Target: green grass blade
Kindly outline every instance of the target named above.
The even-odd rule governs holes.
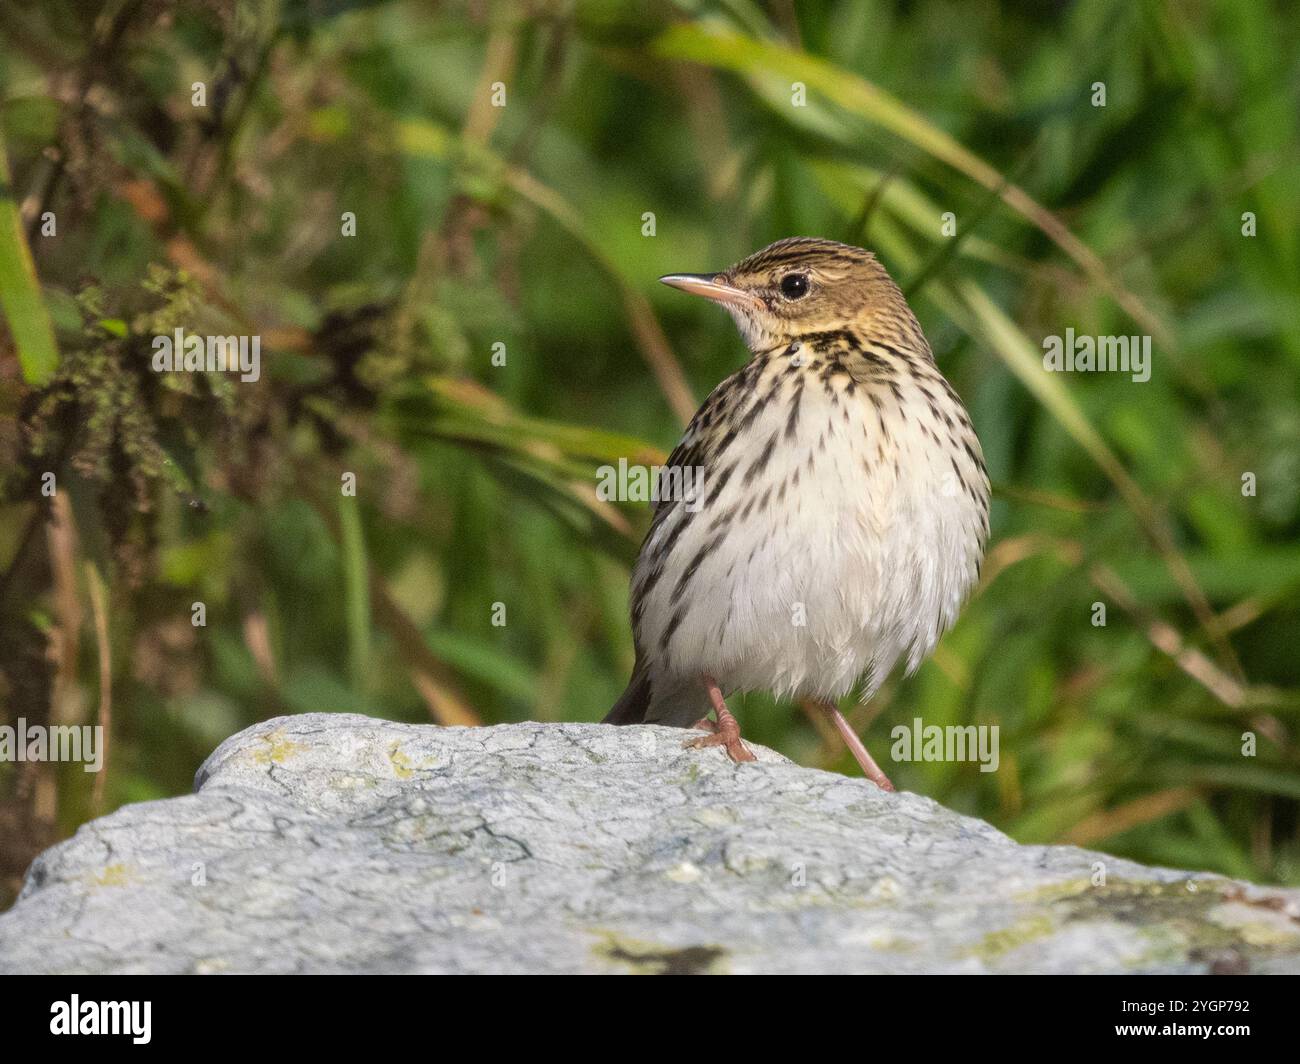
[[[32,256],[24,235],[21,217],[11,184],[11,175],[2,131],[0,131],[0,301],[14,339],[24,379],[29,385],[40,387],[53,376],[59,361],[52,325],[44,301]]]
[[[370,643],[370,613],[368,568],[358,499],[354,496],[340,496],[340,512],[346,622],[349,670],[352,685],[359,698],[364,702],[369,687]]]

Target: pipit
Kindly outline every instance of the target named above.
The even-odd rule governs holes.
[[[903,657],[910,675],[954,622],[978,575],[988,534],[989,483],[979,442],[962,402],[941,373],[907,300],[870,252],[828,240],[793,237],[773,244],[721,273],[665,275],[661,282],[717,302],[730,311],[753,357],[713,391],[695,415],[660,476],[661,486],[689,484],[693,491],[661,491],[630,585],[636,661],[629,686],[604,720],[613,724],[655,723],[706,730],[688,746],[722,745],[734,761],[754,760],[724,699],[732,692],[767,691],[778,697],[814,700],[828,715],[868,777],[886,791],[893,786],[836,707],[855,688],[868,700]]]

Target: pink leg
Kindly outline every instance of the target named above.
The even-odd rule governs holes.
[[[863,770],[866,777],[883,790],[889,792],[896,791],[893,785],[871,756],[857,735],[835,705],[831,704],[822,704],[822,708],[832,720],[844,741]]]
[[[716,725],[704,718],[693,726],[713,733],[688,740],[683,746],[690,748],[701,748],[718,745],[724,746],[729,757],[735,762],[756,761],[756,757],[747,748],[741,740],[738,722],[727,708],[720,689],[713,677],[703,676],[702,681],[706,687],[717,718]]]

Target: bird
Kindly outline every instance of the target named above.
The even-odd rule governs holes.
[[[888,792],[895,788],[837,707],[851,691],[868,701],[902,659],[910,676],[935,647],[977,583],[989,532],[989,479],[979,440],[963,402],[941,372],[909,302],[873,253],[861,248],[813,236],[781,239],[720,272],[661,276],[663,284],[714,302],[729,311],[749,351],[749,360],[708,395],[658,475],[676,490],[660,491],[631,577],[630,604],[635,660],[628,686],[603,721],[612,724],[651,723],[702,730],[686,747],[722,746],[733,762],[753,761],[726,700],[736,693],[767,691],[778,700],[808,700],[825,712],[869,780]]]

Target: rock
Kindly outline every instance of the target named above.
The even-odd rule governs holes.
[[[800,767],[758,746],[758,764],[733,765],[720,750],[684,750],[682,731],[664,728],[532,723],[477,729],[406,725],[350,715],[310,714],[263,722],[225,741],[200,769],[194,795],[128,806],[91,823],[34,861],[18,904],[0,919],[0,972],[1113,972],[1300,971],[1300,892],[1260,888],[1218,877],[1155,869],[1068,847],[1018,845],[990,826],[912,794],[884,794],[863,780]]]

